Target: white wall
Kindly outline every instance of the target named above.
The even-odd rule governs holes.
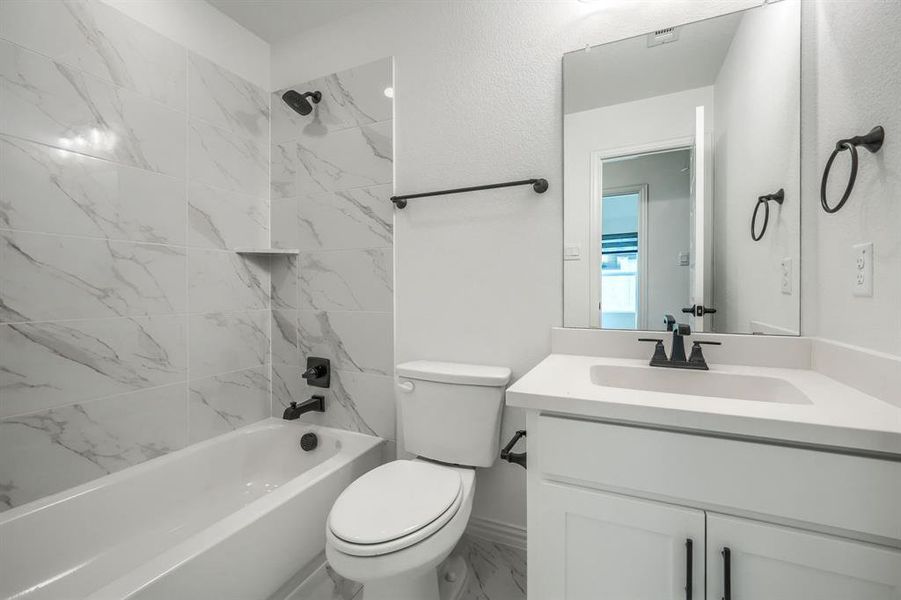
[[[690,245],[690,174],[681,170],[690,165],[690,150],[660,153],[632,159],[605,163],[603,167],[604,189],[640,184],[648,184],[647,237],[642,243],[647,253],[647,272],[641,284],[648,286],[647,319],[647,329],[663,330],[663,316],[669,313],[681,319],[681,309],[689,304],[689,266],[679,266],[678,256],[680,252],[688,252]]]
[[[714,85],[714,99],[717,113],[715,124],[714,267],[714,305],[718,310],[715,321],[717,331],[736,332],[751,331],[751,321],[758,321],[788,331],[799,331],[800,257],[800,46],[797,33],[800,25],[800,4],[793,0],[787,0],[744,14]],[[750,218],[758,197],[775,191],[784,187],[786,198],[783,206],[770,202],[771,214],[767,231],[761,241],[755,243],[750,236]],[[783,257],[792,259],[792,294],[784,294],[781,287]]]
[[[901,209],[901,70],[897,67],[901,56],[901,39],[898,35],[898,25],[901,21],[901,2],[844,2],[832,1],[804,5],[805,44],[803,53],[804,151],[804,192],[803,257],[805,266],[803,332],[901,356]],[[819,206],[819,181],[826,161],[837,140],[866,132],[879,123],[886,128],[886,140],[882,150],[875,156],[862,149],[857,185],[844,210],[829,216]],[[851,290],[856,271],[851,245],[871,241],[875,244],[874,295],[870,298],[853,297]],[[828,196],[834,205],[847,177],[848,156],[843,156],[833,173],[835,180]]]
[[[711,133],[714,119],[713,88],[709,86],[581,112],[566,114],[563,120],[565,143],[563,152],[564,157],[565,205],[563,228],[565,245],[578,245],[581,249],[581,260],[569,260],[564,263],[564,326],[587,327],[591,310],[589,287],[595,272],[590,263],[590,190],[591,153],[595,151],[605,153],[657,143],[694,137],[695,127],[695,108],[700,105],[706,106],[705,123]]]
[[[541,197],[524,188],[410,201],[408,208],[396,213],[396,359],[429,358],[509,365],[519,377],[549,352],[549,328],[562,322],[561,290],[562,186],[561,55],[567,51],[743,8],[757,2],[626,2],[580,3],[444,2],[382,3],[272,48],[272,89],[386,56],[396,57],[395,151],[397,192],[415,192],[533,176],[547,177],[552,187]],[[525,477],[521,467],[504,463],[479,476],[474,516],[525,525]],[[522,415],[507,415],[503,435],[523,425]]]
[[[102,0],[161,34],[265,89],[269,89],[270,77],[270,45],[203,0]]]

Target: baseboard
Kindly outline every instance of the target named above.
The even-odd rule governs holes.
[[[508,546],[522,550],[526,550],[526,545],[527,533],[525,528],[489,519],[477,517],[471,517],[465,532],[469,535],[495,543]]]

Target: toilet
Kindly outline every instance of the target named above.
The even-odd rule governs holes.
[[[414,361],[397,365],[397,395],[405,450],[417,457],[411,460],[396,460],[370,471],[348,486],[331,507],[326,529],[326,556],[332,568],[340,575],[363,584],[363,600],[453,600],[466,578],[466,563],[456,556],[445,562],[460,539],[469,521],[475,487],[475,468],[492,466],[497,457],[505,388],[512,376],[509,368],[431,361]]]

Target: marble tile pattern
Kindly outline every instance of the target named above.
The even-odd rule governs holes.
[[[1,0],[0,5],[0,405],[0,510],[11,508],[265,418],[271,413],[271,290],[278,289],[278,306],[297,311],[296,265],[280,269],[270,281],[270,259],[243,259],[232,251],[236,247],[269,244],[269,104],[270,94],[97,0]],[[293,343],[296,350],[296,314],[288,315]]]
[[[273,272],[273,307],[279,297],[272,323],[272,413],[279,416],[288,402],[305,400],[318,389],[308,387],[300,377],[307,356],[325,356],[333,362],[333,377],[325,414],[304,415],[304,419],[321,424],[395,439],[393,316],[393,207],[389,200],[393,187],[392,100],[384,92],[393,85],[392,60],[385,59],[290,87],[300,92],[319,90],[324,95],[310,116],[302,117],[284,104],[281,89],[272,94],[271,203],[273,246],[301,249],[293,275]]]
[[[469,578],[461,596],[461,600],[527,600],[526,575],[526,552],[511,547],[464,535],[454,550],[454,554],[461,555],[466,559],[469,569]],[[290,600],[359,600],[362,596],[362,586],[341,576],[326,565],[311,577],[290,596]]]

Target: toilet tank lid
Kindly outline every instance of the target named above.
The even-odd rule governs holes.
[[[510,379],[512,373],[510,369],[506,367],[491,366],[446,362],[421,360],[397,364],[396,369],[396,374],[402,377],[419,380],[466,385],[501,387],[506,386]]]

